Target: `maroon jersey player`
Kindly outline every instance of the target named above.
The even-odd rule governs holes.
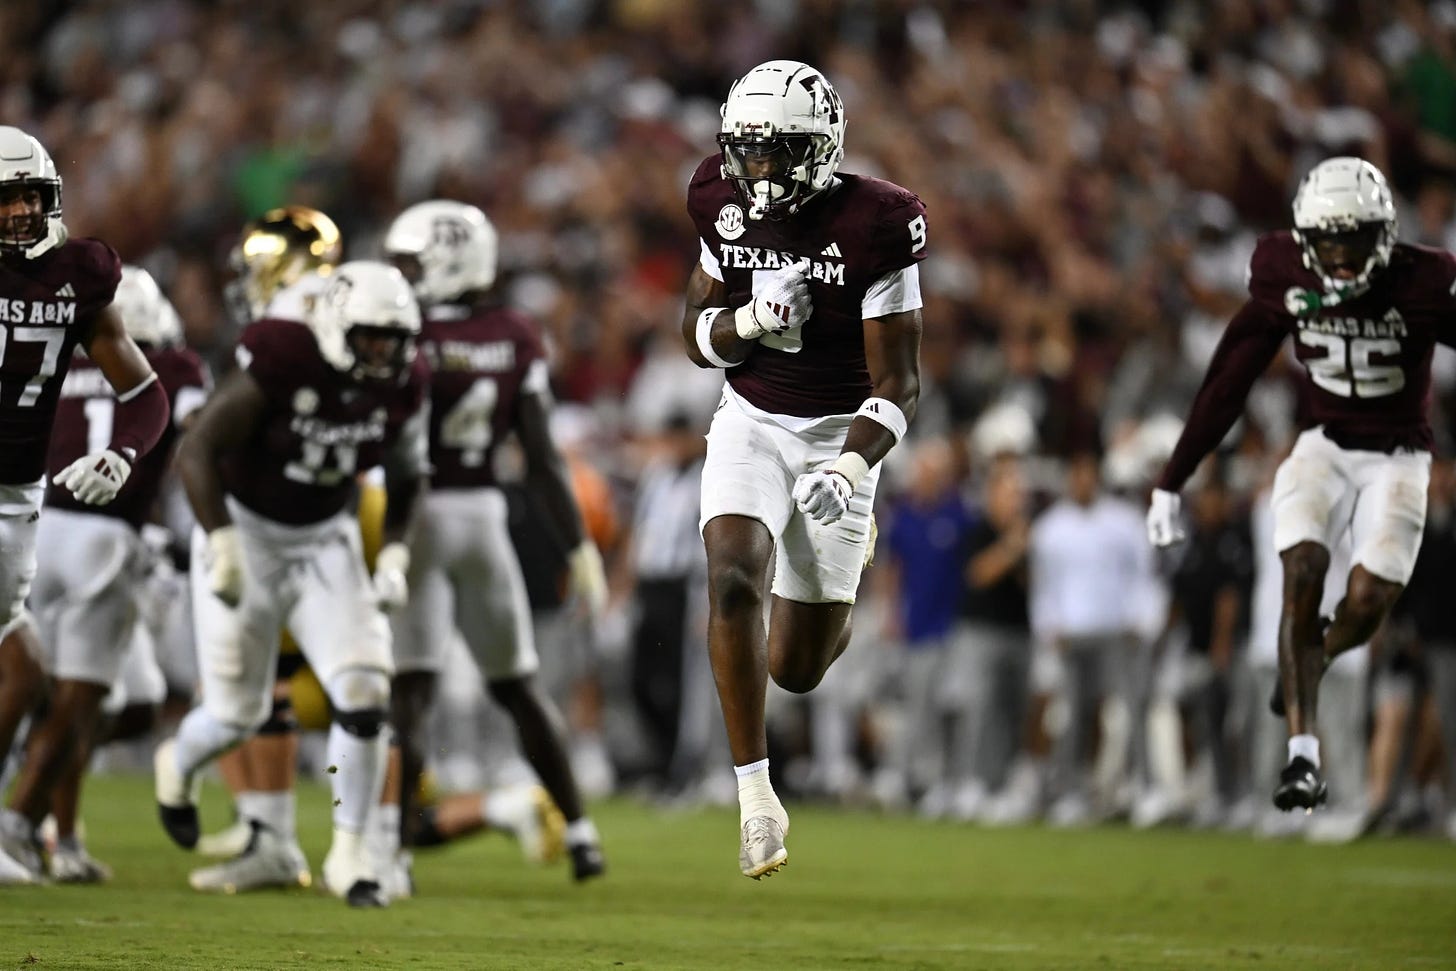
[[[29,605],[37,620],[46,665],[55,687],[44,717],[32,725],[28,757],[7,805],[28,820],[65,805],[67,812],[56,811],[58,841],[49,861],[52,878],[64,882],[93,882],[105,879],[110,871],[90,856],[72,829],[86,757],[75,758],[63,739],[72,738],[84,749],[91,746],[104,699],[117,681],[127,652],[134,650],[138,591],[145,554],[140,532],[158,499],[177,429],[203,400],[208,381],[201,360],[181,345],[181,331],[155,282],[145,270],[126,265],[113,304],[129,334],[145,354],[170,402],[172,421],[155,448],[137,460],[127,481],[110,504],[93,507],[52,482],[38,531],[38,569]],[[79,351],[61,387],[47,463],[52,477],[109,440],[115,423],[116,394],[100,369]]]
[[[1332,657],[1370,639],[1409,579],[1422,537],[1432,437],[1426,414],[1433,345],[1456,340],[1456,260],[1447,252],[1397,243],[1395,209],[1384,177],[1371,163],[1343,156],[1321,162],[1305,177],[1294,200],[1294,230],[1261,237],[1250,265],[1249,298],[1227,327],[1171,459],[1154,491],[1148,521],[1151,542],[1165,546],[1179,539],[1178,490],[1241,414],[1250,387],[1288,337],[1305,372],[1302,390],[1310,423],[1277,473],[1272,492],[1274,540],[1284,568],[1284,598],[1279,649],[1281,675],[1271,707],[1288,718],[1290,757],[1273,797],[1279,809],[1313,808],[1326,800],[1315,731],[1319,675]],[[1331,547],[1350,529],[1354,554],[1345,594],[1323,632],[1318,612]]]
[[[881,460],[905,432],[917,401],[921,302],[917,267],[927,250],[927,216],[918,196],[889,182],[839,172],[845,127],[844,105],[817,69],[793,60],[762,63],[734,84],[724,105],[719,156],[710,157],[694,172],[687,203],[702,245],[689,283],[683,333],[689,356],[699,366],[727,369],[725,393],[709,434],[701,506],[710,588],[709,648],[740,787],[740,870],[755,879],[783,865],[788,817],[769,783],[764,714],[767,675],[792,692],[810,691],[848,642],[852,605],[872,531],[872,503]],[[762,626],[762,590],[772,565],[774,598],[768,635]]]
[[[430,447],[433,488],[422,504],[408,585],[417,593],[394,618],[396,666],[394,728],[401,745],[403,819],[423,765],[419,722],[431,702],[447,643],[457,630],[476,658],[491,694],[515,720],[523,749],[566,822],[566,840],[576,880],[598,876],[605,866],[596,829],[584,811],[554,704],[535,681],[538,664],[524,579],[509,537],[506,502],[494,476],[493,456],[499,441],[514,431],[525,452],[528,480],[568,553],[571,588],[579,601],[597,611],[605,601],[606,583],[599,552],[585,530],[563,461],[547,431],[551,402],[544,348],[535,322],[494,302],[487,296],[496,276],[496,232],[479,208],[437,199],[415,205],[399,215],[386,233],[385,248],[410,279],[426,313],[419,345],[432,368]]]
[[[378,869],[363,845],[364,824],[381,791],[391,662],[388,624],[381,609],[397,609],[405,598],[403,574],[409,556],[403,538],[427,465],[425,420],[428,371],[414,352],[420,314],[407,283],[397,270],[382,263],[358,261],[337,266],[302,321],[265,318],[244,330],[237,353],[240,367],[224,380],[189,429],[179,447],[179,469],[200,526],[207,532],[205,567],[214,593],[237,605],[232,630],[198,644],[203,700],[155,754],[156,792],[164,826],[175,841],[190,848],[199,838],[194,785],[204,764],[261,727],[270,712],[279,627],[288,627],[328,694],[333,714],[328,751],[334,774],[334,839],[322,869],[327,889],[358,907],[387,903]],[[366,571],[357,519],[346,509],[358,470],[383,465],[389,497],[384,546],[373,582]]]
[[[61,387],[76,345],[83,346],[118,396],[111,436],[56,476],[56,482],[89,504],[109,502],[125,482],[136,459],[151,449],[167,424],[167,400],[157,378],[109,305],[119,280],[120,262],[111,248],[94,239],[69,240],[62,218],[61,183],[52,160],[38,141],[17,128],[0,125],[0,698],[0,753],[8,753],[16,726],[38,686],[39,670],[32,659],[40,652],[22,608],[35,571],[36,531],[47,449]],[[39,863],[28,822],[13,813],[0,816],[0,879],[26,880],[37,872]],[[6,855],[23,857],[18,866],[5,866]]]

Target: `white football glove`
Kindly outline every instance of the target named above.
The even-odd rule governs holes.
[[[235,606],[240,602],[243,586],[243,562],[240,538],[236,526],[229,525],[215,529],[207,534],[207,572],[210,591],[229,606]]]
[[[766,334],[776,335],[803,325],[811,315],[812,307],[807,280],[804,274],[805,264],[791,265],[764,275],[760,278],[753,299],[735,311],[735,328],[739,337],[745,340],[756,340]]]
[[[1149,542],[1156,547],[1167,547],[1183,540],[1185,535],[1180,515],[1181,497],[1178,493],[1160,489],[1153,490],[1146,520]]]
[[[381,548],[376,557],[373,578],[373,585],[376,602],[382,611],[391,612],[404,607],[408,599],[408,588],[407,577],[410,561],[410,550],[403,542],[392,542]]]
[[[130,462],[112,449],[104,449],[76,460],[56,475],[54,481],[57,485],[67,489],[81,502],[92,505],[102,505],[112,501],[127,481],[131,470]]]
[[[829,525],[844,517],[854,490],[845,474],[832,470],[821,470],[800,475],[794,485],[792,496],[799,510],[804,514],[820,524]]]
[[[596,545],[591,539],[586,539],[568,555],[568,587],[573,598],[594,616],[598,615],[605,609],[608,598],[608,585],[602,558]]]

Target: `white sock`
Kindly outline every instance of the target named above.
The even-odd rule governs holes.
[[[371,813],[368,824],[367,842],[378,859],[387,861],[395,859],[400,848],[400,806],[396,803],[383,803],[376,806]]]
[[[565,834],[565,842],[568,847],[587,846],[595,845],[600,842],[599,833],[591,820],[584,816],[568,824]]]
[[[359,738],[335,723],[330,729],[327,746],[327,761],[331,775],[331,787],[334,800],[333,818],[336,829],[358,834],[364,833],[370,810],[378,804],[383,784],[386,758],[386,744],[382,733],[370,739]]]
[[[1299,734],[1288,738],[1288,757],[1291,761],[1297,757],[1302,757],[1313,764],[1315,768],[1320,768],[1320,747],[1318,738],[1311,734]]]
[[[267,826],[287,842],[296,842],[296,795],[292,789],[280,791],[259,791],[251,793],[254,817]]]
[[[243,740],[247,733],[240,727],[222,723],[204,707],[200,706],[190,711],[180,724],[177,732],[175,748],[177,767],[184,778],[190,778],[198,769],[229,748]]]
[[[260,797],[264,794],[257,790],[245,790],[237,793],[234,798],[235,809],[239,818],[245,822],[254,820],[266,823],[264,816],[264,811],[260,804]]]
[[[769,760],[765,759],[746,765],[733,767],[737,777],[740,808],[740,825],[753,816],[768,815],[780,822],[786,831],[789,818],[770,783]]]

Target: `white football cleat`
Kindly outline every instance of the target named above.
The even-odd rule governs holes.
[[[564,836],[566,823],[563,816],[546,790],[538,785],[520,785],[493,794],[493,810],[499,814],[509,832],[514,836],[526,861],[536,865],[553,863],[563,856],[565,849]]]
[[[375,868],[369,857],[362,835],[336,829],[331,847],[322,868],[324,886],[331,893],[354,907],[384,907],[388,901]]]
[[[112,872],[109,866],[97,860],[83,847],[73,849],[57,846],[50,854],[49,863],[50,875],[56,883],[91,884],[108,882],[112,877]]]
[[[312,877],[307,860],[296,841],[287,840],[267,826],[255,822],[248,825],[250,839],[243,852],[231,860],[191,871],[188,882],[194,890],[213,893],[232,894],[270,888],[308,887],[312,885]]]
[[[412,898],[414,894],[414,885],[412,871],[413,859],[412,854],[407,851],[400,851],[393,859],[384,863],[380,868],[381,887],[384,894],[389,901]]]
[[[765,815],[755,815],[744,822],[741,829],[740,868],[744,875],[757,880],[778,870],[787,863],[787,851],[784,845],[787,827],[771,816]]]
[[[0,850],[0,886],[38,884],[43,882],[37,874]]]
[[[196,852],[204,856],[223,859],[230,859],[242,855],[247,849],[253,837],[253,830],[248,820],[240,817],[231,825],[219,832],[201,835],[196,846]]]

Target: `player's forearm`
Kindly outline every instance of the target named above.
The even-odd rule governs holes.
[[[919,392],[919,376],[911,371],[884,377],[875,384],[871,397],[865,403],[850,425],[842,451],[859,453],[870,468],[882,460],[900,439],[915,416]]]
[[[746,340],[739,336],[733,310],[720,307],[702,307],[689,304],[682,327],[688,357],[700,368],[721,368],[735,366],[745,360],[757,342],[753,340]]]
[[[199,525],[207,532],[232,524],[226,507],[221,479],[218,473],[220,453],[209,445],[205,438],[194,431],[184,435],[179,445],[176,461],[177,471],[182,480],[191,507]]]
[[[414,519],[420,496],[425,492],[426,482],[421,476],[410,474],[393,474],[386,468],[385,480],[386,504],[382,533],[383,544],[406,542]]]
[[[567,550],[577,549],[586,537],[584,523],[572,488],[564,461],[559,455],[543,456],[530,466],[527,478],[528,484],[543,503],[551,524]]]
[[[157,443],[167,428],[170,416],[170,406],[167,394],[152,371],[142,382],[128,391],[118,394],[114,422],[115,427],[109,447],[118,454],[127,455],[133,460],[149,452]]]

